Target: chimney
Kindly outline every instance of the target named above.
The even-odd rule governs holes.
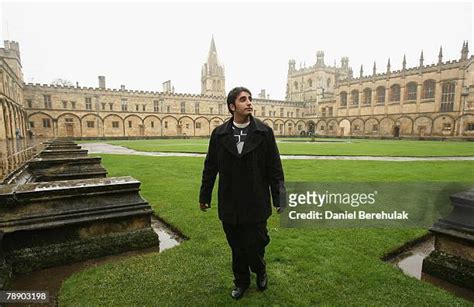
[[[124,91],[125,91],[125,85],[121,85],[121,90]]]
[[[106,89],[105,76],[98,76],[99,86],[100,89]]]

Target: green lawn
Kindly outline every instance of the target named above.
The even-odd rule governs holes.
[[[203,158],[153,157],[103,155],[103,164],[112,176],[130,175],[142,181],[142,194],[151,204],[156,214],[182,231],[189,239],[179,246],[159,254],[151,254],[129,258],[123,261],[108,264],[77,273],[64,282],[60,295],[60,305],[75,305],[91,306],[100,305],[118,306],[129,305],[225,305],[235,303],[245,305],[311,305],[316,304],[339,305],[444,305],[448,304],[471,305],[436,287],[409,277],[396,268],[380,260],[384,254],[424,234],[427,230],[361,229],[280,229],[278,216],[274,215],[269,219],[269,230],[272,241],[267,249],[267,267],[269,275],[269,289],[261,294],[252,288],[240,302],[234,302],[230,297],[232,282],[230,251],[226,243],[215,205],[209,212],[200,212],[197,204]],[[287,181],[454,181],[474,182],[474,162],[404,162],[283,160]]]
[[[380,140],[358,139],[316,139],[316,142],[310,142],[309,139],[288,139],[283,138],[278,140],[279,144],[280,153],[284,154],[307,155],[357,155],[380,156],[474,156],[474,142],[460,141],[426,141],[404,140]],[[134,140],[106,141],[107,143],[119,145],[140,151],[190,152],[206,153],[209,139],[153,139],[151,140]]]

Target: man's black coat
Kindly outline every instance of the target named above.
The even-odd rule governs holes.
[[[210,206],[214,182],[219,172],[218,199],[218,211],[220,220],[226,223],[236,224],[255,223],[267,220],[271,213],[270,189],[274,207],[280,207],[280,196],[284,191],[284,176],[280,158],[274,135],[273,130],[261,121],[251,116],[251,121],[242,152],[239,157],[232,129],[232,118],[214,129],[211,135],[208,151],[204,165],[199,201]]]

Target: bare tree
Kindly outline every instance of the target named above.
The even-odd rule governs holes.
[[[70,80],[59,78],[54,79],[51,83],[52,85],[67,86],[73,86],[73,84]]]

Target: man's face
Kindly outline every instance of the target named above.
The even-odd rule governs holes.
[[[234,103],[235,104],[230,104],[230,107],[233,112],[238,115],[242,116],[246,116],[252,114],[253,110],[252,98],[250,94],[244,91],[242,91],[237,97]]]

